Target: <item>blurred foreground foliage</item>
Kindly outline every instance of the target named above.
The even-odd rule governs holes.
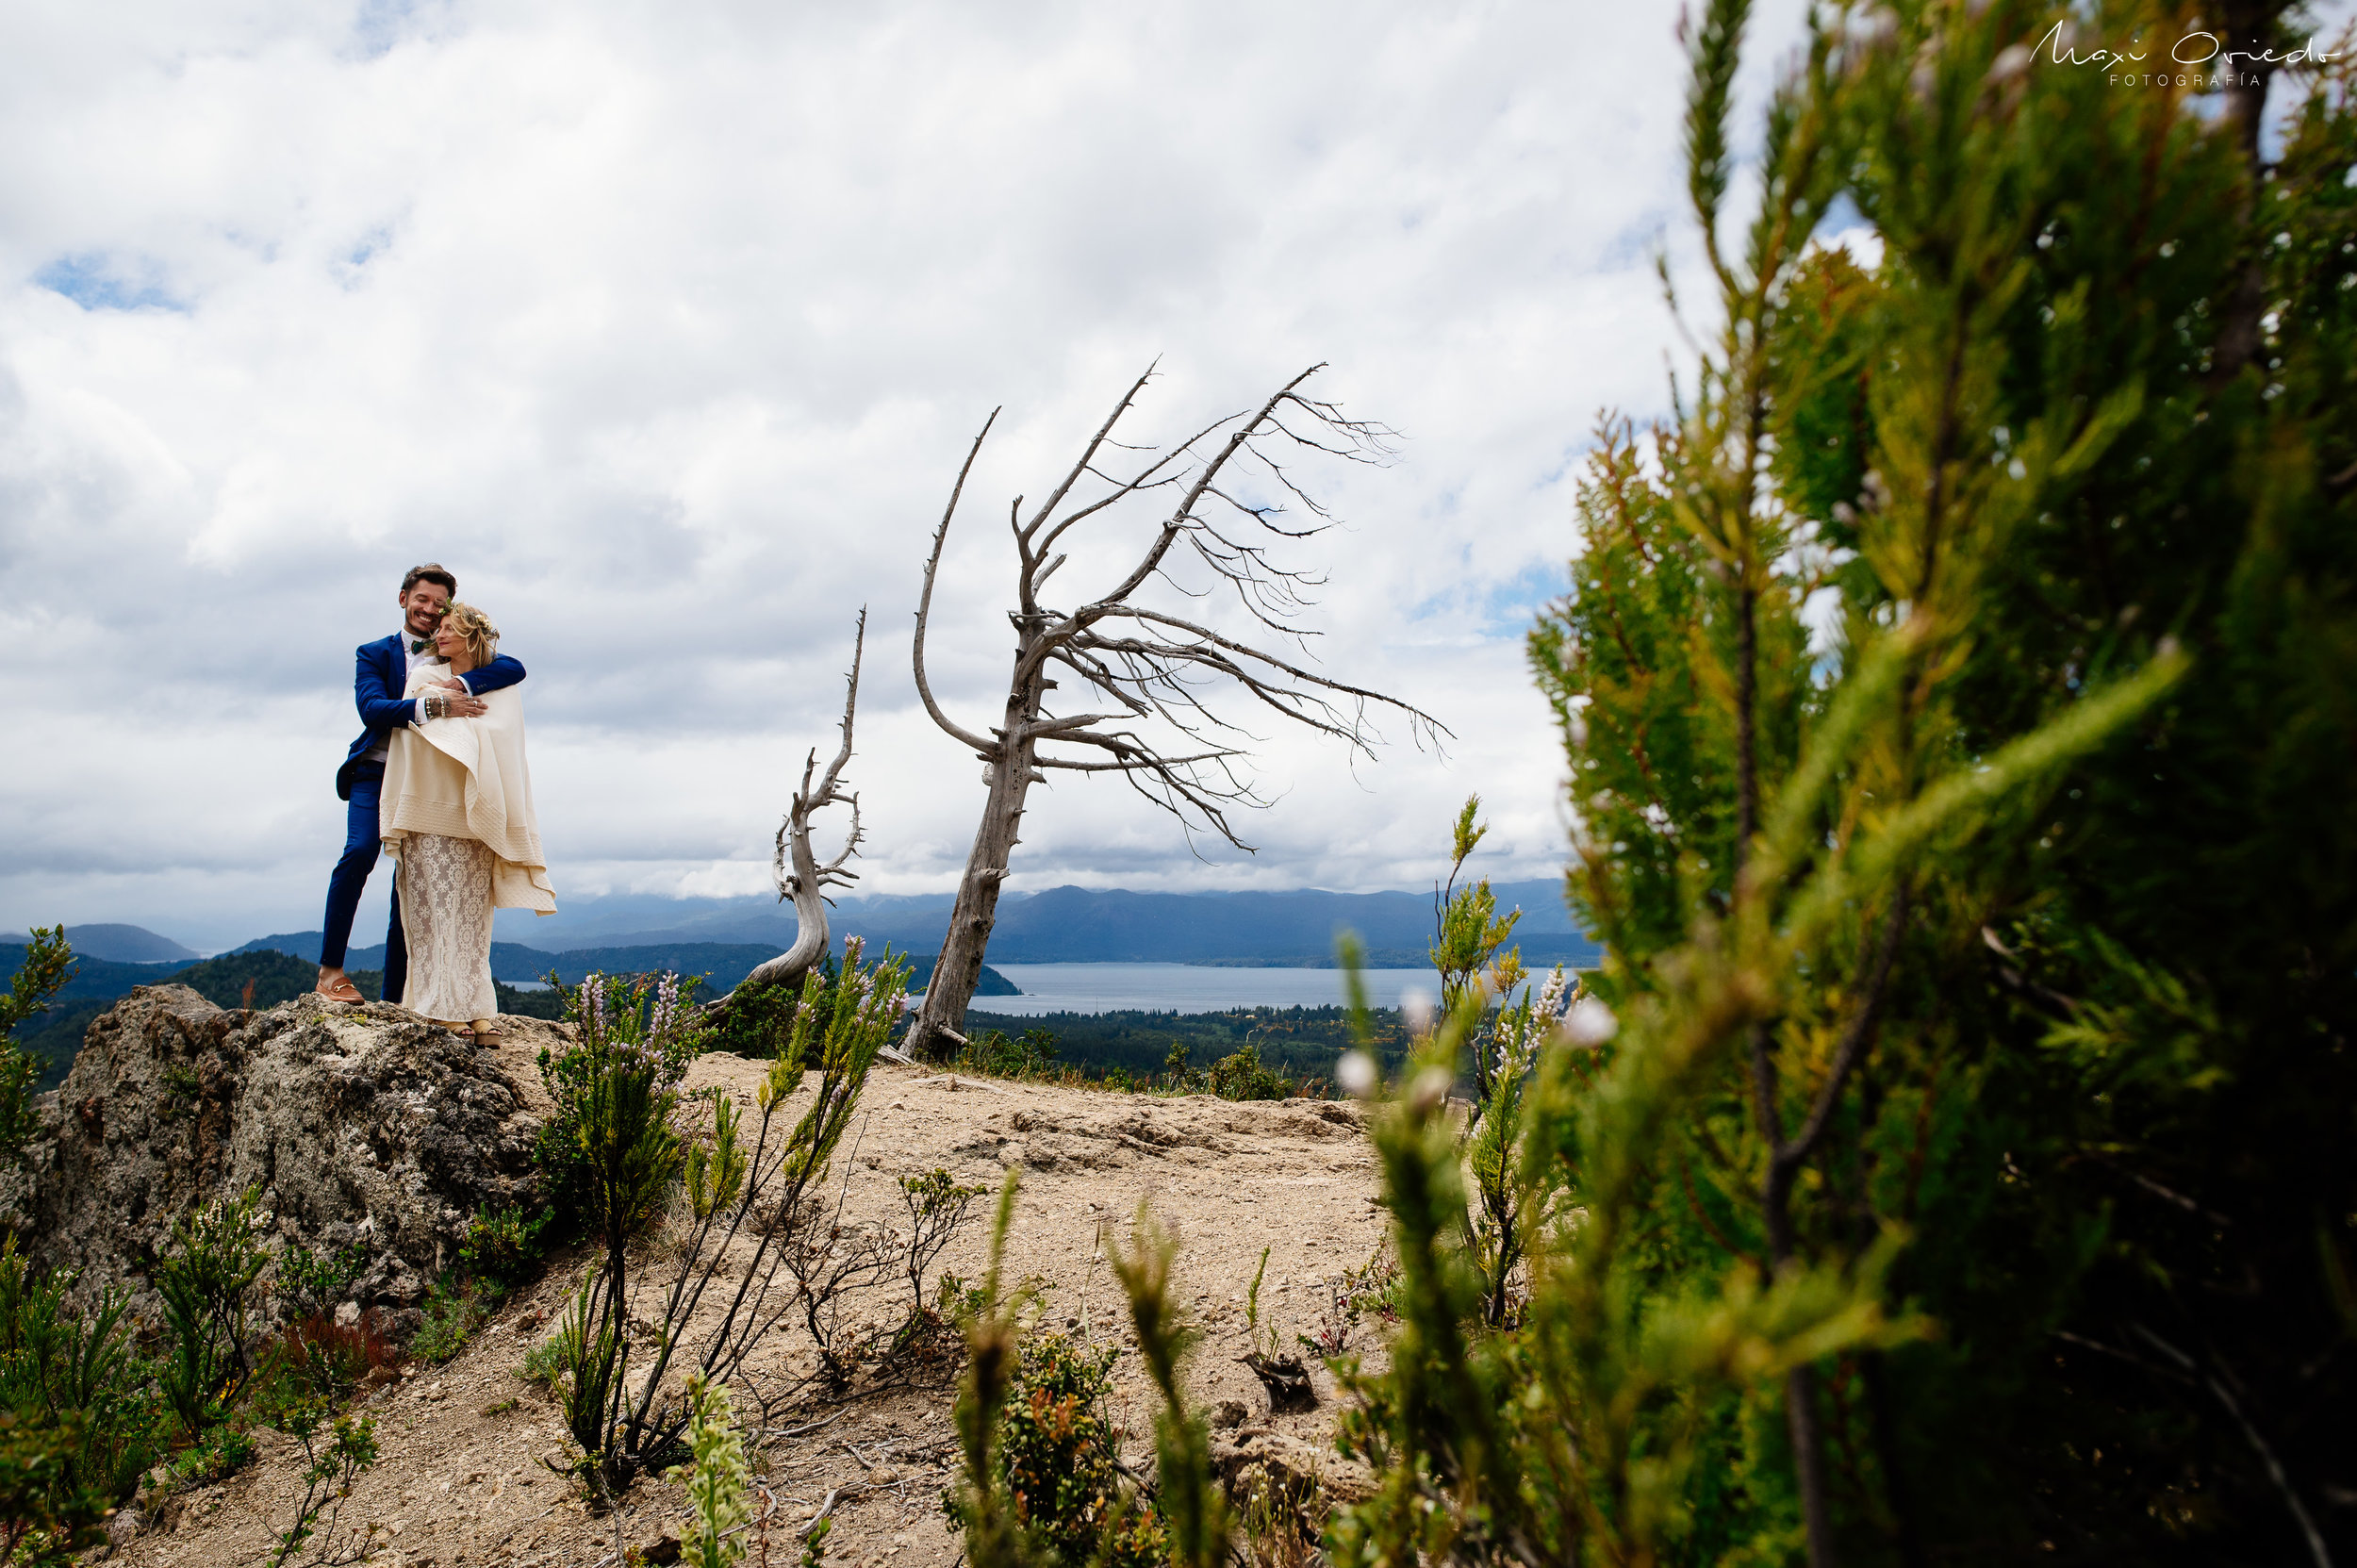
[[[1519,1021],[1497,1015],[1480,974],[1508,933],[1472,903],[1440,945],[1457,983],[1413,1064],[1378,1095],[1374,1133],[1399,1268],[1387,1367],[1335,1366],[1360,1397],[1342,1442],[1374,1469],[1376,1495],[1330,1513],[1322,1545],[1334,1563],[2318,1562],[2357,1549],[2357,39],[2295,56],[2281,157],[2263,157],[2257,116],[2270,65],[2121,84],[2038,51],[2063,12],[2006,0],[1819,11],[1755,139],[1729,130],[1747,7],[1715,0],[1689,23],[1688,188],[1711,291],[1700,372],[1656,428],[1604,418],[1581,487],[1572,586],[1529,639],[1570,767],[1571,909],[1609,949],[1604,969]],[[1221,1561],[1229,1526],[1168,1367],[1188,1343],[1167,1291],[1169,1246],[1150,1226],[1112,1260],[1164,1406],[1151,1495],[1175,1563]],[[971,1327],[961,1507],[976,1568],[1073,1557],[1026,1527],[996,1448],[1020,1359],[997,1289]],[[2187,34],[2195,18],[2168,6],[2096,3],[2066,20],[2079,50]],[[2223,18],[2233,48],[2297,49],[2299,18],[2260,3]],[[1759,149],[1752,213],[1727,212],[1737,140]],[[1481,1082],[1475,1116],[1450,1109],[1469,1057]],[[1816,242],[1862,220],[1868,243]]]

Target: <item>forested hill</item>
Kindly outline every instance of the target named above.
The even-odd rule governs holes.
[[[76,956],[73,974],[48,1013],[20,1027],[13,1038],[23,1049],[45,1062],[40,1088],[54,1087],[70,1065],[91,1022],[136,986],[169,982],[189,985],[219,1006],[267,1008],[311,991],[317,981],[318,933],[262,939],[230,953],[193,963],[130,964]],[[768,945],[694,943],[610,947],[552,953],[513,944],[493,944],[493,966],[503,1014],[555,1017],[560,999],[550,993],[514,990],[506,982],[542,982],[552,970],[565,982],[575,983],[592,970],[621,974],[668,971],[701,976],[706,997],[723,994],[780,949]],[[381,991],[382,945],[348,953],[349,967],[362,994],[373,1000]],[[993,997],[1021,994],[1005,977],[986,967],[977,994]],[[26,956],[25,944],[0,942],[0,973],[13,974]],[[911,991],[922,990],[934,962],[931,953],[914,960]]]
[[[494,979],[510,983],[544,982],[552,972],[565,983],[578,983],[587,973],[632,974],[667,971],[701,977],[706,997],[718,996],[738,984],[753,968],[778,955],[783,948],[769,944],[679,941],[622,944],[553,952],[523,945],[494,941],[489,953]],[[321,945],[318,932],[269,935],[234,949],[235,953],[275,952],[314,960]],[[348,949],[347,966],[354,970],[381,970],[386,949],[380,945]],[[895,950],[913,965],[910,991],[922,991],[934,963],[933,952],[910,953]],[[1011,996],[1022,993],[1002,975],[985,966],[977,995]]]

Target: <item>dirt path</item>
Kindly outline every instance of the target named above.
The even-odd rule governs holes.
[[[1381,1234],[1372,1158],[1354,1105],[1302,1101],[1235,1104],[1203,1097],[1173,1099],[951,1078],[921,1069],[879,1065],[835,1175],[851,1219],[882,1224],[901,1214],[897,1177],[940,1166],[964,1182],[996,1184],[1011,1164],[1024,1173],[1007,1253],[1008,1275],[1035,1282],[1044,1322],[1119,1345],[1124,1318],[1098,1244],[1107,1226],[1122,1237],[1142,1202],[1178,1228],[1178,1293],[1207,1334],[1188,1371],[1191,1393],[1209,1408],[1232,1400],[1258,1421],[1267,1406],[1257,1380],[1234,1360],[1245,1346],[1244,1296],[1263,1246],[1271,1248],[1261,1312],[1290,1339],[1316,1316],[1315,1285],[1366,1261]],[[526,1348],[545,1335],[577,1262],[562,1258],[540,1285],[519,1296],[447,1367],[421,1367],[365,1403],[379,1419],[384,1461],[358,1482],[343,1523],[382,1525],[375,1561],[416,1568],[481,1563],[594,1566],[622,1544],[646,1549],[680,1525],[680,1488],[643,1481],[618,1513],[597,1519],[538,1459],[562,1451],[562,1411],[517,1375]],[[754,1461],[778,1500],[769,1556],[782,1568],[795,1560],[793,1531],[837,1493],[828,1559],[850,1568],[948,1568],[958,1550],[937,1501],[955,1466],[948,1389],[894,1394],[814,1414],[823,1428],[771,1440]],[[273,1433],[258,1432],[263,1457],[226,1483],[177,1498],[116,1560],[132,1565],[267,1563],[299,1490],[301,1454]],[[1149,1453],[1153,1403],[1132,1354],[1118,1362],[1112,1414],[1127,1433],[1129,1457]],[[687,1088],[719,1087],[751,1113],[762,1065],[717,1054],[693,1064]],[[987,1198],[942,1266],[971,1278],[984,1266]],[[1321,1369],[1322,1409],[1275,1425],[1316,1441],[1331,1427],[1331,1390]],[[757,1360],[771,1366],[807,1351],[808,1340],[780,1333]],[[536,1090],[537,1070],[519,1058],[510,1071]]]

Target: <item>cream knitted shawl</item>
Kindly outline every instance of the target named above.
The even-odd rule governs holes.
[[[404,837],[413,833],[478,840],[490,847],[496,857],[492,906],[528,908],[542,914],[554,914],[555,905],[536,818],[525,755],[524,725],[519,694],[511,687],[482,695],[487,712],[474,718],[443,718],[394,731],[390,737],[380,802],[380,837],[397,859]],[[445,663],[421,663],[411,674],[404,696],[415,697],[430,684],[450,678]]]

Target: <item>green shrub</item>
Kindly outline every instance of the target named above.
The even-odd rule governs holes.
[[[1383,1372],[1356,1376],[1343,1442],[1373,1468],[1374,1495],[1335,1511],[1324,1542],[1335,1568],[1570,1563],[2329,1562],[2347,1537],[2357,1165],[2346,1154],[2357,1083],[2357,820],[2346,809],[2357,635],[2357,60],[2310,58],[2281,118],[2196,86],[2134,93],[2032,53],[2063,8],[1914,1],[1817,10],[1752,127],[1730,126],[1749,7],[1710,0],[1689,18],[1686,184],[1707,264],[1695,372],[1658,428],[1604,422],[1581,484],[1569,587],[1529,640],[1568,768],[1569,902],[1607,952],[1591,995],[1541,1032],[1521,1106],[1483,1098],[1495,1140],[1470,1147],[1445,1097],[1490,1026],[1473,986],[1380,1102],[1371,1127],[1399,1275],[1381,1294],[1399,1319]],[[1010,1354],[997,1318],[971,1333],[964,1517],[974,1568],[1021,1564],[983,1439]],[[2107,41],[2154,37],[2177,12],[2110,2],[2069,14]],[[1209,1466],[1173,1443],[1156,1475],[1174,1542]],[[2298,13],[2270,3],[2239,14],[2244,60],[2289,46]],[[1490,1198],[1510,1197],[1530,1248],[1526,1301],[1503,1300],[1508,1218]],[[1116,1257],[1143,1347],[1170,1305]],[[1465,975],[1498,922],[1468,904],[1450,963]],[[1819,237],[1855,223],[1871,258]]]
[[[333,1253],[315,1253],[302,1246],[289,1246],[279,1253],[273,1273],[272,1292],[293,1319],[306,1319],[331,1313],[349,1297],[353,1286],[369,1267],[369,1250],[365,1244],[354,1244]]]
[[[561,1391],[561,1380],[566,1369],[566,1348],[561,1333],[542,1340],[529,1348],[516,1375],[528,1383],[554,1393]]]
[[[984,1290],[964,1277],[946,1272],[937,1277],[934,1310],[947,1323],[960,1324],[983,1309],[987,1303]]]
[[[1366,1263],[1344,1272],[1339,1293],[1353,1318],[1372,1312],[1387,1322],[1397,1321],[1402,1274],[1388,1233]]]
[[[78,1419],[58,1427],[22,1420],[15,1412],[0,1411],[0,1562],[50,1562],[66,1558],[74,1549],[104,1539],[98,1526],[106,1510],[106,1500],[89,1490],[73,1488],[68,1477],[72,1454],[82,1438]]]
[[[250,1331],[257,1281],[270,1258],[261,1246],[261,1224],[255,1211],[260,1189],[251,1186],[240,1195],[204,1205],[177,1222],[169,1251],[155,1275],[170,1331],[171,1347],[159,1376],[164,1396],[191,1440],[223,1417],[255,1375]]]
[[[541,1174],[543,1193],[566,1232],[603,1224],[614,1192],[608,1167],[618,1155],[617,1137],[633,1148],[642,1137],[667,1138],[668,1115],[688,1063],[710,1044],[711,1034],[692,999],[698,981],[674,975],[620,977],[593,973],[567,993],[567,1015],[575,1036],[562,1050],[541,1049],[537,1065],[554,1106],[536,1135],[535,1159]],[[620,1223],[633,1233],[661,1207],[660,1182],[636,1196]],[[613,1118],[618,1111],[631,1124],[626,1128]]]
[[[672,975],[626,981],[591,973],[572,994],[568,1010],[578,1037],[562,1054],[540,1053],[540,1066],[557,1108],[540,1131],[549,1188],[563,1213],[566,1203],[602,1246],[603,1264],[585,1278],[559,1331],[563,1371],[555,1389],[565,1401],[568,1427],[581,1451],[584,1483],[602,1497],[625,1486],[640,1468],[635,1456],[618,1453],[618,1404],[627,1369],[628,1242],[660,1211],[684,1163],[682,1144],[670,1122],[687,1064],[710,1038],[701,1015],[687,1001],[695,983]]]
[[[309,1404],[286,1411],[275,1424],[302,1446],[305,1462],[303,1477],[305,1487],[289,1528],[276,1534],[277,1549],[271,1568],[282,1568],[316,1535],[332,1539],[341,1508],[358,1476],[374,1465],[380,1456],[373,1417],[335,1415],[325,1404]],[[328,1561],[354,1562],[365,1554],[366,1537],[357,1537],[330,1551]]]
[[[1297,1081],[1269,1070],[1261,1063],[1257,1044],[1248,1042],[1242,1049],[1214,1063],[1207,1076],[1209,1088],[1218,1098],[1235,1101],[1281,1099],[1294,1097],[1300,1091]]]
[[[1190,1068],[1191,1049],[1183,1041],[1173,1039],[1163,1064],[1162,1078],[1170,1088],[1183,1091],[1194,1088],[1199,1076]]]
[[[1044,1029],[1030,1028],[1013,1037],[997,1029],[977,1030],[955,1054],[950,1065],[978,1075],[1018,1079],[1032,1078],[1047,1071],[1057,1054],[1059,1043],[1055,1034]]]
[[[470,1278],[488,1280],[510,1289],[531,1282],[540,1275],[548,1245],[543,1236],[556,1217],[553,1206],[545,1206],[536,1217],[519,1207],[479,1211],[469,1226],[459,1257],[461,1270]]]
[[[221,1426],[208,1430],[202,1438],[176,1456],[165,1469],[162,1491],[177,1491],[210,1485],[244,1468],[256,1456],[255,1443],[241,1426]]]
[[[660,1300],[651,1348],[635,1367],[629,1328],[633,1233],[668,1201],[689,1163],[674,1120],[684,1057],[676,1048],[703,1038],[701,1018],[682,1018],[676,983],[668,979],[642,1023],[635,1001],[602,1007],[596,976],[585,984],[576,1014],[582,1035],[569,1078],[551,1071],[552,1084],[568,1096],[579,1160],[579,1206],[602,1255],[583,1275],[558,1325],[555,1387],[578,1457],[572,1470],[591,1495],[607,1502],[651,1469],[671,1464],[691,1420],[668,1376],[677,1359],[718,1383],[742,1375],[749,1358],[793,1310],[805,1321],[831,1312],[837,1285],[806,1271],[831,1269],[824,1253],[841,1234],[815,1222],[817,1189],[852,1121],[874,1058],[902,1016],[907,964],[891,956],[865,966],[858,937],[847,943],[826,1035],[815,1034],[816,1007],[799,1011],[793,1033],[758,1085],[749,1134],[738,1143],[739,1112],[725,1098],[714,1106],[711,1142],[700,1142],[687,1196],[698,1218],[680,1229],[657,1267],[670,1273],[669,1286],[644,1298]],[[756,1263],[770,1246],[785,1251],[797,1298],[788,1307],[723,1280],[739,1237],[752,1243]],[[687,1315],[698,1302],[718,1303],[718,1318],[688,1332]],[[814,999],[822,977],[805,976],[805,997]]]
[[[741,986],[730,997],[709,1048],[758,1060],[773,1059],[783,1053],[804,1009],[810,1012],[814,1034],[823,1038],[832,1021],[839,966],[832,951],[823,955],[816,970],[820,982],[816,989],[806,996],[803,985],[772,984],[750,991]]]
[[[680,1560],[690,1568],[733,1568],[746,1558],[743,1531],[753,1516],[749,1470],[742,1438],[734,1428],[731,1398],[725,1386],[709,1382],[701,1371],[691,1374],[684,1394],[690,1416],[684,1438],[693,1456],[692,1463],[674,1469],[668,1477],[683,1481],[690,1506],[689,1526]]]
[[[423,1309],[423,1320],[407,1346],[413,1355],[437,1365],[449,1362],[462,1350],[486,1319],[490,1304],[483,1288],[472,1281],[454,1281],[446,1279],[431,1284]]]
[[[90,1498],[101,1509],[126,1497],[157,1455],[159,1411],[154,1391],[154,1368],[135,1351],[123,1296],[108,1289],[79,1312],[70,1303],[76,1277],[69,1270],[35,1278],[10,1237],[0,1243],[0,1412],[8,1416],[19,1483],[30,1486],[37,1476],[47,1476],[45,1500],[23,1494],[12,1504],[25,1519],[71,1520]],[[56,1534],[56,1524],[38,1527]]]
[[[1064,1568],[1162,1568],[1168,1553],[1164,1531],[1152,1505],[1122,1488],[1113,1433],[1102,1405],[1119,1352],[1116,1348],[1093,1349],[1060,1333],[1045,1332],[1025,1342],[998,1425],[996,1447],[998,1484],[1017,1522],[1050,1558]],[[959,1495],[945,1496],[944,1509],[962,1528],[970,1523],[968,1505]]]
[[[58,991],[72,978],[72,953],[61,926],[35,929],[8,993],[0,996],[0,1161],[15,1161],[39,1128],[31,1099],[45,1066],[43,1060],[20,1048],[13,1036],[18,1025],[47,1012]]]

